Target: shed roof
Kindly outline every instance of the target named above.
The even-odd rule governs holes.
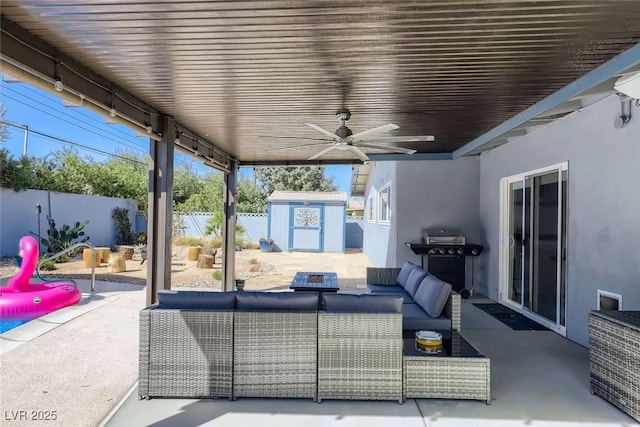
[[[302,191],[274,191],[268,198],[269,201],[314,201],[337,202],[342,202],[346,203],[347,199],[347,194],[344,192],[324,192]]]

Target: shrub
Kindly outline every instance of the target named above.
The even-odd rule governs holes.
[[[205,240],[201,238],[191,237],[178,237],[174,239],[173,238],[173,243],[177,246],[205,246],[206,244]]]
[[[116,231],[116,243],[120,245],[124,245],[129,244],[134,242],[134,236],[131,230],[131,225],[128,214],[128,209],[127,209],[117,207],[113,210],[112,217],[115,221]]]
[[[54,254],[60,252],[76,243],[85,242],[89,240],[89,236],[86,236],[83,230],[85,225],[89,223],[89,221],[85,221],[84,223],[76,222],[72,228],[68,225],[62,225],[59,229],[57,228],[54,220],[47,214],[47,219],[49,227],[47,231],[47,238],[41,238],[41,244],[45,246],[47,253]],[[31,231],[29,233],[34,236],[38,236],[38,234]]]
[[[70,257],[68,255],[64,254],[53,259],[52,261],[56,263],[66,263],[70,261]]]
[[[259,264],[259,261],[255,258],[253,258],[249,260],[249,264],[256,265],[254,264]]]
[[[260,249],[259,243],[253,242],[249,242],[246,247],[247,249],[251,249],[255,250]]]
[[[209,245],[215,248],[220,248],[222,245],[222,238],[220,237],[216,237],[211,240],[210,239]]]
[[[50,271],[56,270],[57,268],[54,261],[53,260],[49,260],[39,265],[39,270]],[[45,258],[40,258],[42,259],[38,262],[40,263]]]
[[[220,270],[215,270],[212,275],[213,279],[217,281],[221,281],[222,279],[222,271]]]
[[[147,241],[147,233],[146,231],[142,231],[137,233],[137,243],[141,245],[146,245]]]

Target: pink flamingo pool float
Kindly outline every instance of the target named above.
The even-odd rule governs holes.
[[[30,283],[31,278],[35,270],[39,254],[39,248],[35,239],[30,236],[25,236],[20,241],[20,254],[23,258],[20,270],[4,287],[0,287],[0,320],[18,320],[35,318],[76,303],[81,299],[81,294],[76,286],[70,282],[62,282]]]

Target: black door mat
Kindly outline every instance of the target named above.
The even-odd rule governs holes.
[[[473,305],[489,314],[504,324],[515,330],[548,330],[548,328],[537,323],[521,314],[514,311],[503,305],[496,303],[473,303]]]

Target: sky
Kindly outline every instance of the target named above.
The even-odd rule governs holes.
[[[5,108],[5,119],[8,123],[9,137],[1,146],[7,149],[15,157],[19,157],[26,151],[29,156],[43,157],[67,147],[74,147],[81,156],[88,156],[97,161],[103,161],[119,153],[132,151],[141,156],[149,154],[149,138],[145,136],[136,136],[135,132],[125,126],[117,124],[108,124],[103,117],[83,107],[63,105],[62,99],[25,83],[7,81],[0,73],[0,98]],[[351,166],[326,166],[325,177],[332,176],[339,190],[350,194]],[[188,162],[196,172],[205,174],[214,170],[189,156],[175,152],[175,167]],[[253,168],[240,168],[239,177],[253,178]],[[27,140],[25,145],[25,133]]]

